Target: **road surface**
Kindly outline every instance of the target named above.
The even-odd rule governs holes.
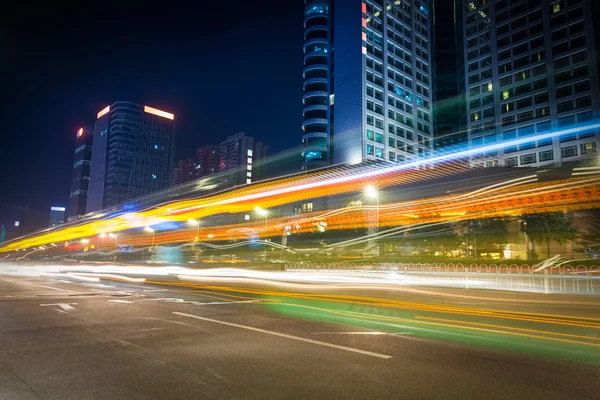
[[[95,282],[57,278],[0,276],[0,399],[95,399],[492,399],[597,399],[600,379],[600,364],[575,362],[460,342],[423,337],[408,329],[367,326],[340,319],[312,318],[285,308],[280,299],[257,294],[205,288],[101,281]]]

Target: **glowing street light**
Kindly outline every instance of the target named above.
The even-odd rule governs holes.
[[[377,188],[371,185],[369,185],[365,187],[364,191],[368,198],[378,199],[378,192]]]
[[[200,223],[199,221],[190,218],[190,219],[187,220],[187,224],[192,227],[197,227],[195,239],[197,241],[199,237]]]
[[[379,196],[377,187],[376,187],[372,185],[369,185],[365,187],[364,192],[367,197],[376,200],[376,225],[378,231],[379,229]]]
[[[194,247],[196,247],[196,243],[199,239],[200,222],[194,219],[189,218],[187,222],[188,225],[194,227],[194,225],[197,229],[195,239],[193,244],[194,250],[195,248],[195,256],[196,264],[198,261],[198,256],[199,258],[198,250]]]
[[[155,241],[155,230],[148,226],[147,225],[144,229],[144,231],[151,233],[152,233],[152,246],[150,247],[154,247]]]
[[[89,242],[89,240],[87,239],[82,239],[81,242],[83,244],[88,244]]]
[[[104,240],[106,236],[106,233],[102,233],[98,236],[101,238],[101,245],[100,250],[102,250],[104,245]]]
[[[267,227],[268,215],[268,211],[258,206],[257,205],[254,209],[254,210],[258,215],[263,216],[264,216],[265,220],[265,228]]]

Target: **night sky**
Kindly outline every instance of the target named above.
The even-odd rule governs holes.
[[[133,4],[102,2],[79,2],[67,7],[54,3],[41,6],[21,5],[3,8],[0,18],[0,76],[2,99],[0,103],[0,173],[2,177],[0,204],[25,204],[39,206],[66,205],[69,193],[76,131],[82,125],[93,125],[98,111],[117,100],[127,100],[160,108],[176,114],[176,141],[175,160],[194,155],[199,145],[216,143],[240,131],[271,144],[272,153],[300,145],[302,112],[303,6],[302,0],[278,1],[231,1],[197,2],[195,7],[171,2]]]

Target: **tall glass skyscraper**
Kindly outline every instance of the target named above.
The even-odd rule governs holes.
[[[593,30],[593,14],[589,0],[457,0],[457,22],[459,41],[460,74],[466,99],[468,132],[470,146],[477,146],[529,136],[582,123],[599,116],[600,105],[596,57]],[[473,166],[554,166],[594,155],[600,142],[600,133],[586,133],[532,143],[493,152],[471,160]]]
[[[432,35],[428,1],[414,0],[337,0],[331,1],[305,0],[304,119],[304,145],[303,156],[305,169],[335,163],[357,163],[369,160],[379,160],[391,162],[404,162],[431,155],[433,150],[432,108]]]
[[[71,184],[71,190],[67,210],[67,219],[71,221],[83,216],[86,212],[86,206],[90,175],[92,153],[93,137],[93,129],[89,127],[82,127],[77,130],[76,135],[76,144]]]
[[[107,107],[98,113],[94,131],[95,135],[86,213],[113,207],[152,194],[158,193],[169,187],[172,171],[172,159],[174,139],[174,115],[170,113],[147,106],[143,106],[128,102],[119,101]],[[146,202],[160,201],[160,198],[143,200]]]

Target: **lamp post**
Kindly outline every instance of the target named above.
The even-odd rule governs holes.
[[[198,251],[196,248],[196,243],[199,239],[199,233],[200,225],[199,221],[190,218],[187,222],[189,226],[195,227],[197,228],[194,242],[195,256],[195,261],[197,264],[198,260]]]
[[[265,220],[265,228],[267,227],[268,215],[268,211],[258,206],[257,205],[254,209],[254,210],[258,215],[263,216],[264,216]]]
[[[148,226],[147,225],[144,229],[144,231],[151,233],[152,233],[152,243],[151,247],[154,247],[155,241],[155,230]]]
[[[117,248],[118,235],[117,235],[113,233],[109,233],[108,236],[111,238],[115,239],[115,251]]]
[[[376,222],[377,230],[379,230],[379,202],[378,191],[376,187],[371,185],[369,185],[365,187],[365,193],[368,198],[375,199],[376,201]]]

